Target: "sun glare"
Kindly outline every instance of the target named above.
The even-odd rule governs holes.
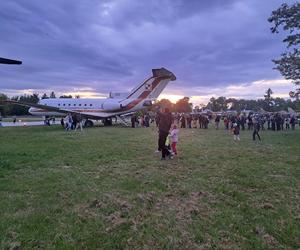
[[[185,96],[181,95],[165,94],[161,94],[158,99],[159,100],[163,99],[167,99],[171,101],[172,103],[176,103],[178,100],[183,98]]]

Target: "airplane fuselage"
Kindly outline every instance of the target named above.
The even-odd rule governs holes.
[[[152,102],[156,100],[160,94],[170,81],[175,81],[176,79],[175,75],[171,72],[164,68],[152,69],[152,76],[140,84],[128,93],[110,93],[109,98],[103,99],[94,99],[80,98],[76,99],[70,98],[53,98],[40,100],[38,104],[29,103],[11,100],[4,101],[7,103],[30,107],[29,112],[34,115],[43,116],[56,116],[60,117],[64,116],[68,113],[79,115],[84,119],[90,119],[99,120],[103,119],[107,120],[107,118],[131,114],[143,109],[152,105]]]
[[[119,99],[111,98],[103,99],[99,98],[95,99],[87,98],[80,98],[76,99],[72,98],[52,98],[48,99],[44,99],[40,100],[39,104],[66,110],[78,112],[89,115],[103,117],[109,117],[138,111],[145,108],[150,106],[155,99],[149,98],[145,99],[141,98],[133,99]],[[39,108],[32,107],[28,110],[32,115],[41,116],[54,116],[61,117],[66,115],[62,113]]]

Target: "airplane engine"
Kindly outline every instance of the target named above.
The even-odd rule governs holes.
[[[122,108],[121,104],[117,102],[106,102],[101,105],[102,109],[109,111],[112,111],[117,110],[121,108]]]

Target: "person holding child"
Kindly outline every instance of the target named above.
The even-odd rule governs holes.
[[[158,121],[159,137],[158,143],[159,145],[159,149],[161,150],[162,154],[161,160],[165,160],[166,156],[170,156],[170,154],[165,144],[173,121],[172,116],[172,115],[167,107],[164,112],[165,113],[161,113],[160,112]]]

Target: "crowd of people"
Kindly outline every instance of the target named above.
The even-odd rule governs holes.
[[[137,116],[139,115],[135,115],[137,114],[131,116],[131,126],[132,128],[139,127],[139,126],[142,127],[149,127],[151,122],[152,124],[154,119],[151,115],[147,113],[148,114]]]
[[[81,132],[83,129],[83,124],[82,126],[83,121],[81,116],[80,114],[76,114],[72,115],[70,112],[65,118],[61,118],[61,120],[60,122],[62,127],[65,128],[66,131],[70,131],[72,130],[77,131],[77,129],[80,129]]]
[[[271,130],[275,131],[286,130],[294,130],[296,125],[300,123],[295,115],[283,115],[279,113],[269,114],[259,114],[249,113],[248,115],[240,114],[233,115],[233,114],[218,115],[208,114],[171,114],[167,108],[162,112],[157,112],[155,120],[159,131],[158,148],[158,152],[160,151],[162,155],[161,159],[163,160],[167,157],[172,158],[173,155],[177,155],[177,151],[176,146],[178,142],[179,134],[178,128],[194,128],[207,129],[210,122],[212,125],[213,123],[216,130],[220,129],[221,122],[224,122],[224,129],[229,131],[233,134],[233,138],[236,142],[240,140],[240,130],[247,130],[252,131],[252,138],[255,142],[256,139],[261,140],[260,131],[263,130]]]

